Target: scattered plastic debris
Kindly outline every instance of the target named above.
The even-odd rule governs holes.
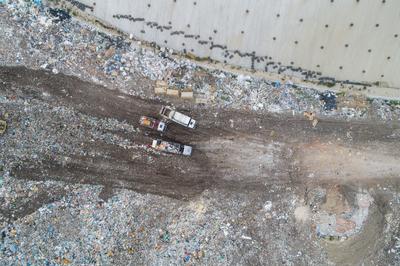
[[[267,201],[264,206],[264,208],[267,212],[271,210],[272,208],[272,202],[271,201]]]
[[[329,91],[326,91],[320,94],[320,100],[324,102],[323,107],[323,109],[327,111],[331,111],[337,109],[336,96],[337,95],[333,92]]]
[[[314,129],[318,123],[318,120],[317,119],[313,119],[312,121],[312,125]]]
[[[314,129],[318,123],[318,119],[315,118],[315,114],[314,112],[310,112],[306,111],[302,113],[304,114],[303,115],[310,121],[313,121],[311,122],[313,127]]]
[[[304,110],[303,114],[307,119],[311,121],[314,120],[315,114],[316,113],[305,111]]]
[[[6,130],[7,126],[7,122],[3,120],[0,120],[0,135],[4,134]]]
[[[280,88],[281,86],[281,85],[280,81],[276,81],[272,82],[273,87],[276,88]]]
[[[57,23],[62,21],[70,19],[71,17],[68,12],[65,11],[61,9],[57,9],[49,8],[49,13],[53,16],[57,18],[52,21],[56,23]]]
[[[162,241],[167,243],[170,242],[170,235],[168,231],[164,231],[166,232],[161,235],[161,239]]]

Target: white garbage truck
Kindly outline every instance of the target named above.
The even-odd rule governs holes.
[[[189,128],[195,128],[196,124],[196,121],[190,117],[183,114],[170,107],[166,106],[163,106],[161,109],[160,114],[162,117],[170,120],[174,122]]]

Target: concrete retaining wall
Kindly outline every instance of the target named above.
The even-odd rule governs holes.
[[[80,0],[65,0],[106,22],[138,38],[202,57],[207,57],[230,64],[267,71],[291,74],[308,79],[323,79],[330,76],[336,81],[373,82],[380,81],[386,86],[400,88],[400,1],[394,0],[262,0],[148,0],[144,1],[130,0]]]

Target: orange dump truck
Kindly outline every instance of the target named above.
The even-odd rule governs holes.
[[[163,122],[153,118],[145,116],[141,116],[140,121],[140,125],[156,130],[160,132],[165,132],[166,128],[166,124]]]

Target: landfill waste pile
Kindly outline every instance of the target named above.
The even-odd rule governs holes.
[[[0,265],[9,265],[336,265],[400,265],[400,192],[398,184],[400,169],[400,103],[393,100],[371,99],[362,95],[318,90],[286,80],[269,80],[255,77],[244,71],[235,73],[199,64],[168,48],[155,46],[96,25],[59,6],[47,6],[41,1],[9,1],[0,2]],[[167,129],[158,131],[140,123],[142,117],[163,118],[157,115],[164,105],[172,106],[197,121],[195,130],[166,120]],[[151,147],[153,138],[193,146],[192,156],[164,153]],[[175,98],[153,93],[157,84],[183,92],[192,90],[194,99]]]

